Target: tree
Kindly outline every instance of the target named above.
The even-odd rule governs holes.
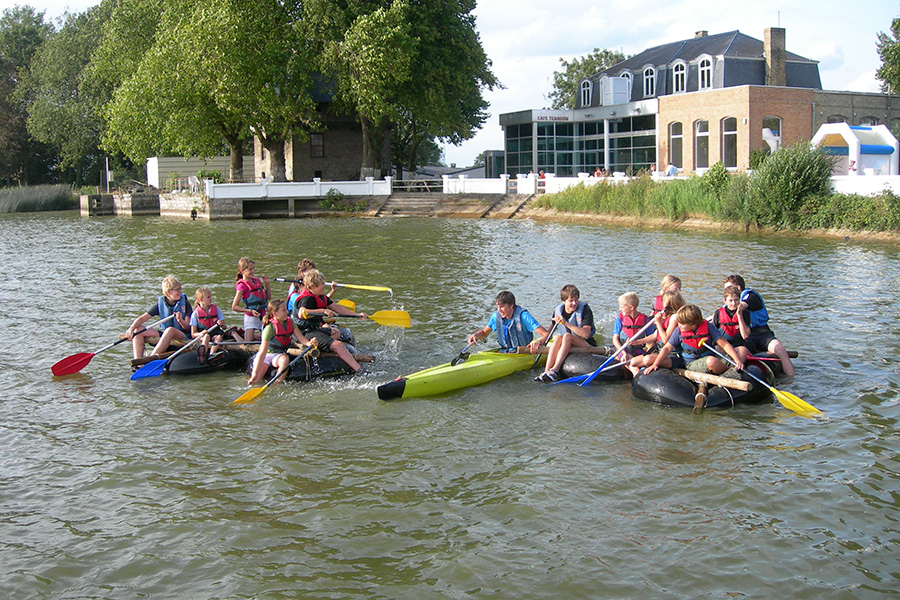
[[[624,60],[628,57],[621,52],[595,48],[590,54],[568,61],[560,57],[561,70],[553,72],[553,90],[546,96],[550,100],[552,109],[574,109],[576,96],[581,81],[606,69]]]
[[[882,91],[893,93],[900,90],[900,18],[894,18],[891,24],[891,36],[881,31],[877,35],[877,51],[883,63],[876,72],[876,77],[882,81]]]
[[[60,30],[39,48],[23,81],[23,88],[29,104],[28,130],[35,138],[50,146],[60,155],[60,170],[70,173],[75,184],[79,186],[99,172],[101,159],[100,140],[103,128],[103,122],[100,112],[110,96],[89,74],[91,56],[100,38],[102,28],[111,13],[113,2],[108,0],[82,13],[64,15]]]
[[[36,51],[54,33],[51,25],[44,22],[44,14],[26,5],[4,10],[0,19],[0,183],[22,185],[53,181],[52,170],[56,160],[49,148],[31,137],[27,129],[27,112],[28,104],[22,90],[22,75],[27,72]]]

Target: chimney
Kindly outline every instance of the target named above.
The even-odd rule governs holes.
[[[766,28],[764,38],[764,52],[766,63],[766,85],[775,86],[786,86],[786,56],[785,29],[781,28]]]
[[[707,37],[709,31],[705,30],[700,30],[695,32],[695,38],[698,38]]]

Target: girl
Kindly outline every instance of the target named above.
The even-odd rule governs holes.
[[[259,339],[259,331],[262,327],[261,318],[267,302],[270,297],[269,279],[263,275],[262,279],[255,277],[255,262],[246,257],[242,257],[238,263],[238,271],[235,284],[236,292],[231,309],[244,315],[243,325],[244,331],[243,342],[251,342]],[[239,305],[243,303],[243,308]]]
[[[285,370],[278,381],[283,381],[287,374],[287,367],[291,361],[286,351],[294,338],[305,347],[313,343],[300,332],[289,317],[285,300],[273,300],[268,303],[265,315],[262,324],[261,342],[254,361],[248,384],[252,385],[264,377],[271,365],[278,371]]]
[[[199,336],[203,337],[197,351],[200,364],[205,364],[210,353],[215,353],[221,349],[215,343],[223,341],[223,334],[218,334],[212,337],[213,344],[210,348],[210,335],[208,330],[216,324],[223,330],[225,329],[224,317],[221,309],[212,303],[211,292],[207,287],[199,287],[195,293],[195,308],[190,318],[191,334],[192,338]]]
[[[661,280],[659,293],[655,299],[652,309],[654,316],[663,310],[662,295],[668,291],[674,291],[681,292],[682,284],[680,278],[671,274],[666,274]]]
[[[190,327],[189,319],[192,312],[192,308],[185,294],[182,293],[182,285],[176,277],[169,275],[162,282],[161,287],[163,295],[158,298],[156,303],[135,319],[125,333],[126,337],[133,340],[133,358],[143,358],[145,342],[159,339],[150,355],[157,355],[166,350],[172,341],[176,339],[185,340]],[[156,330],[150,329],[136,334],[143,324],[154,317],[164,318],[174,314],[174,318],[161,325],[163,329],[161,334]]]
[[[661,306],[662,310],[654,316],[656,333],[650,336],[650,343],[657,343],[661,346],[667,343],[677,325],[673,317],[685,303],[679,291],[668,291],[662,294]],[[641,368],[653,364],[659,354],[658,352],[633,357],[626,366],[633,375],[637,375]]]

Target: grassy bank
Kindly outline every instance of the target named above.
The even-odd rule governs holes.
[[[67,210],[76,208],[79,200],[73,195],[70,185],[42,185],[41,186],[8,188],[0,189],[0,212],[25,212]]]
[[[565,212],[660,218],[677,221],[689,218],[703,218],[713,221],[797,231],[813,229],[841,229],[900,233],[900,197],[887,190],[873,196],[830,194],[829,187],[832,159],[820,151],[803,146],[792,146],[781,150],[761,163],[759,169],[752,174],[729,174],[719,162],[703,176],[671,181],[654,181],[646,173],[623,185],[601,182],[592,186],[579,185],[557,194],[547,195],[537,201],[534,206],[551,208]]]

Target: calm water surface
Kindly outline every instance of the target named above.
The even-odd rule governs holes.
[[[204,223],[148,218],[81,218],[73,213],[0,215],[0,411],[0,596],[7,598],[687,598],[710,597],[895,598],[900,588],[899,344],[896,327],[900,245],[778,236],[758,237],[479,220],[349,219]],[[610,331],[620,292],[634,290],[646,304],[667,271],[682,276],[685,297],[709,311],[718,306],[722,275],[738,271],[765,296],[778,337],[800,353],[795,380],[776,384],[827,412],[818,419],[799,418],[775,403],[697,415],[633,400],[627,384],[582,388],[534,384],[527,373],[444,397],[384,403],[374,389],[391,378],[454,358],[470,332],[486,323],[495,293],[506,288],[545,322],[564,283],[576,283],[605,330]],[[111,343],[156,297],[163,276],[178,275],[188,293],[205,284],[226,309],[231,301],[237,258],[255,257],[259,274],[290,277],[299,258],[312,257],[330,280],[392,286],[395,294],[345,291],[361,310],[406,309],[414,320],[408,331],[353,322],[359,348],[378,357],[367,376],[273,387],[248,410],[228,406],[246,387],[238,373],[129,381],[128,349],[120,346],[96,357],[80,375],[53,379],[49,366],[62,357]]]

